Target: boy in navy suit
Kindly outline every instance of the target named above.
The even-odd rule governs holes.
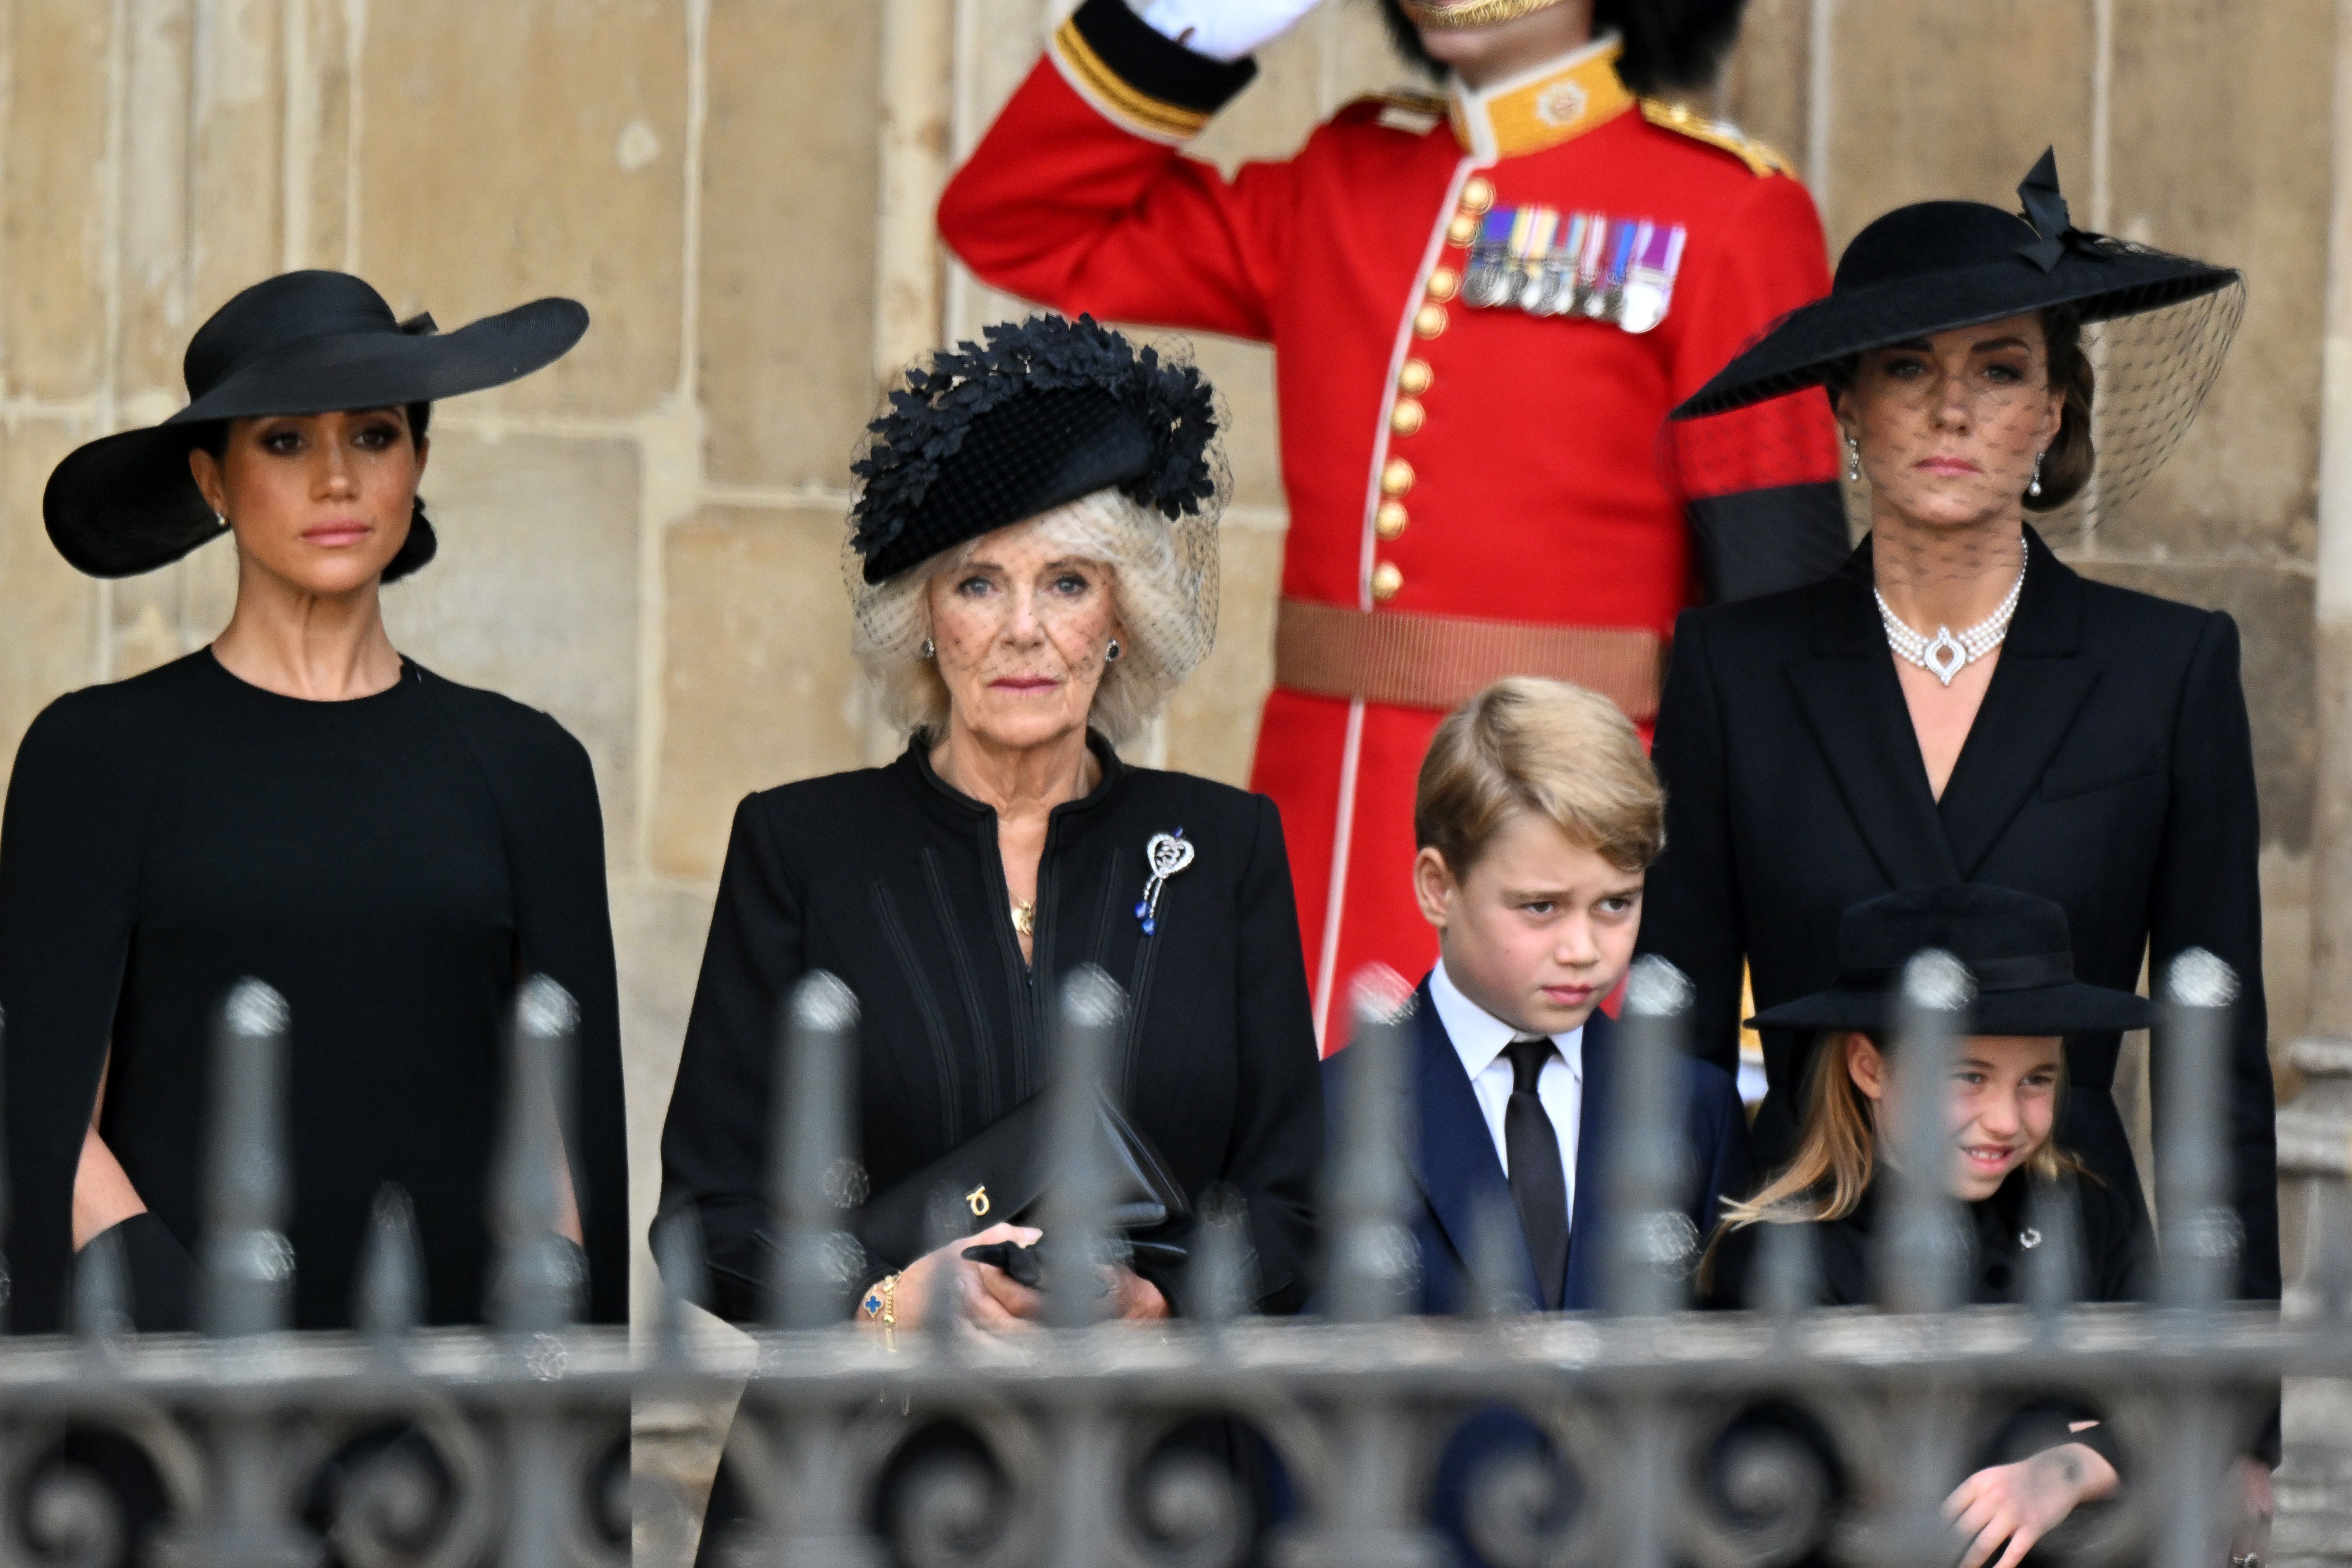
[[[1542,1310],[1599,1306],[1601,1213],[1608,1168],[1613,1022],[1598,1008],[1628,972],[1639,933],[1644,871],[1664,845],[1664,794],[1633,727],[1607,698],[1565,683],[1517,677],[1495,683],[1442,722],[1421,767],[1416,794],[1414,883],[1421,910],[1439,934],[1441,959],[1418,987],[1410,1089],[1418,1121],[1414,1232],[1422,1264],[1421,1312],[1454,1314],[1472,1301],[1473,1260],[1505,1230],[1520,1267],[1519,1294]],[[1733,1079],[1718,1067],[1689,1061],[1683,1119],[1691,1177],[1685,1205],[1694,1241],[1711,1231],[1725,1196],[1738,1197],[1748,1173],[1748,1126]],[[1504,1449],[1541,1443],[1517,1414],[1495,1410],[1474,1416],[1447,1445],[1436,1476],[1431,1521],[1475,1563],[1462,1518],[1463,1491],[1475,1468]],[[1326,1065],[1327,1103],[1339,1104],[1335,1076],[1346,1070],[1344,1050]]]
[[[1496,683],[1444,721],[1423,763],[1416,792],[1414,884],[1423,913],[1438,932],[1442,957],[1419,987],[1412,1080],[1419,1128],[1417,1238],[1423,1262],[1423,1312],[1450,1314],[1466,1306],[1479,1228],[1517,1215],[1525,1299],[1546,1310],[1599,1306],[1600,1219],[1609,1153],[1613,1021],[1598,1008],[1630,967],[1640,927],[1644,871],[1663,846],[1664,794],[1633,726],[1608,699],[1561,682],[1514,678]],[[1731,1077],[1695,1059],[1687,1068],[1684,1122],[1692,1178],[1685,1201],[1695,1237],[1706,1236],[1748,1174],[1748,1125]]]

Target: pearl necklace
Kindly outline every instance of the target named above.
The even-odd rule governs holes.
[[[1934,675],[1948,688],[1959,671],[2000,647],[2020,600],[2025,572],[2023,542],[2021,539],[2021,564],[2016,581],[2002,602],[1987,619],[1956,635],[1940,625],[1932,637],[1921,635],[1898,618],[1874,586],[1874,591],[1891,650],[1901,658]]]

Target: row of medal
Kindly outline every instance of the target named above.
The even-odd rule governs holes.
[[[1486,214],[1472,249],[1462,289],[1464,303],[1479,308],[1517,308],[1538,316],[1581,316],[1612,323],[1632,333],[1646,333],[1665,319],[1687,238],[1685,228],[1643,219],[1523,206],[1496,207]]]

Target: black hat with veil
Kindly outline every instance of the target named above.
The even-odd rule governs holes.
[[[1828,295],[1782,316],[1671,415],[1664,458],[1685,493],[1705,494],[1714,468],[1737,460],[1711,416],[1843,384],[1864,352],[1918,342],[1945,331],[2024,316],[2040,316],[2054,340],[2063,332],[2078,342],[2095,393],[2088,424],[2096,468],[2083,465],[2089,480],[2047,495],[2028,493],[2027,509],[2060,520],[2116,506],[2143,484],[2185,433],[2211,386],[2244,308],[2244,280],[2239,271],[2074,227],[2049,151],[2018,187],[2023,216],[1972,201],[1930,201],[1898,208],[1872,222],[1847,246]]]

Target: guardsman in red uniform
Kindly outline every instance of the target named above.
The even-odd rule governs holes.
[[[1665,416],[1779,315],[1827,291],[1826,246],[1811,197],[1775,155],[1733,131],[1635,91],[1706,76],[1736,29],[1741,0],[1382,0],[1407,52],[1450,67],[1445,96],[1389,95],[1346,107],[1286,162],[1249,163],[1233,180],[1179,149],[1255,74],[1247,55],[1310,9],[1314,0],[1085,0],[947,191],[939,213],[943,237],[988,284],[1066,311],[1273,342],[1289,520],[1272,690],[1262,716],[1253,781],[1283,812],[1319,1029],[1345,1034],[1332,997],[1363,963],[1421,973],[1434,953],[1412,891],[1413,782],[1443,713],[1502,674],[1549,675],[1605,691],[1647,728],[1675,613],[1701,597],[1735,597],[1813,580],[1847,553],[1832,428],[1820,398],[1762,405],[1706,437],[1717,449],[1661,462]],[[1671,473],[1706,475],[1705,494],[1681,493]]]

